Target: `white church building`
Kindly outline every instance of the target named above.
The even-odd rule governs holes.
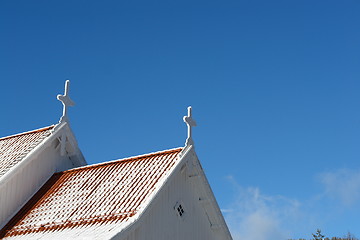
[[[67,111],[68,107],[74,105],[68,94],[70,81],[66,81],[64,95],[58,95],[58,99],[63,103],[63,114],[59,123],[48,127],[0,138],[0,239],[22,239],[26,240],[45,239],[71,239],[166,240],[200,239],[211,240],[231,240],[232,238],[200,163],[195,151],[192,136],[192,127],[196,125],[189,107],[184,120],[188,127],[188,137],[184,147],[176,148],[88,166],[69,124]]]

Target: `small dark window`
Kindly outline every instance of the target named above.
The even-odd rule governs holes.
[[[185,209],[185,208],[183,204],[179,202],[178,201],[174,207],[174,211],[175,210],[177,214],[180,218],[184,218],[185,214],[186,216]]]
[[[184,210],[181,204],[179,204],[179,206],[177,208],[178,213],[180,217],[182,217],[184,213]]]

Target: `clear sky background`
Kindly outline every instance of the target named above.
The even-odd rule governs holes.
[[[65,79],[71,79],[70,94],[77,105],[69,110],[71,124],[84,155],[89,163],[94,163],[183,146],[186,138],[186,127],[181,118],[187,114],[187,106],[193,106],[193,116],[199,125],[193,130],[196,149],[213,190],[235,240],[271,240],[303,237],[308,239],[319,227],[326,236],[343,236],[349,231],[360,237],[360,1],[339,1],[293,0],[279,1],[133,1],[32,1],[2,0],[0,4],[0,56],[1,100],[0,137],[57,123],[62,113],[62,104],[56,100],[56,95],[63,93]]]

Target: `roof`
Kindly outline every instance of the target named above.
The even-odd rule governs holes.
[[[160,152],[77,168],[54,174],[48,181],[18,213],[0,232],[0,238],[9,239],[39,239],[43,237],[47,239],[57,239],[84,236],[89,233],[94,239],[96,234],[101,234],[102,238],[106,234],[113,235],[126,226],[145,207],[147,203],[157,191],[180,159],[179,154],[183,148],[177,148]]]
[[[51,134],[51,130],[55,127],[53,126],[43,128],[39,129],[6,137],[0,138],[0,177],[4,175],[7,172],[14,166],[27,156],[29,152],[33,149],[47,137]]]

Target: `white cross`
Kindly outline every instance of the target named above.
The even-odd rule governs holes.
[[[188,116],[184,116],[183,119],[186,124],[187,124],[188,128],[188,136],[186,140],[185,146],[194,145],[194,143],[192,137],[192,127],[194,127],[196,126],[196,122],[195,121],[192,117],[192,108],[190,105],[188,108]]]
[[[69,89],[69,85],[70,81],[68,80],[66,80],[65,84],[65,88],[64,95],[57,95],[57,99],[62,102],[63,106],[63,114],[60,120],[60,123],[64,122],[68,122],[67,109],[70,106],[74,106],[75,104],[70,98],[68,95]]]

